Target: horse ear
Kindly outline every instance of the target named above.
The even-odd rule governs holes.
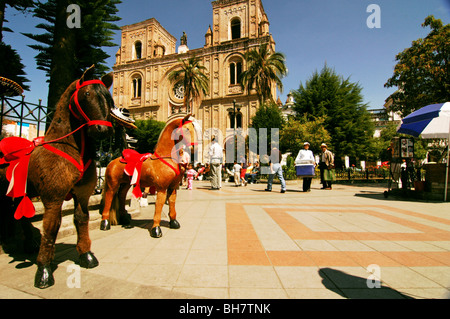
[[[96,65],[93,65],[86,70],[85,71],[80,79],[80,84],[84,82],[84,81],[91,80],[94,78],[95,66]]]
[[[101,79],[101,80],[105,85],[108,89],[109,90],[113,83],[113,73],[111,72],[109,73],[104,75]]]
[[[191,116],[191,114],[186,115],[183,119],[182,122],[183,123],[184,123],[188,121],[189,121],[189,120]]]

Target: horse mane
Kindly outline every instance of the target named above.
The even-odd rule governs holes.
[[[76,90],[76,85],[77,81],[78,80],[74,81],[69,85],[61,96],[56,105],[54,114],[50,125],[46,133],[47,135],[47,132],[51,132],[51,129],[56,125],[60,125],[60,122],[63,126],[65,124],[64,122],[70,118],[70,112],[68,112],[69,105],[70,99],[73,94]],[[56,121],[59,117],[60,121]]]
[[[173,115],[170,117],[168,119],[165,126],[162,131],[161,131],[157,141],[157,145],[159,143],[161,138],[163,134],[169,126],[173,124],[173,122],[178,121],[176,120],[181,120],[186,117],[187,114],[185,113],[179,113],[174,115]],[[194,120],[196,119],[191,116]],[[155,147],[156,149],[156,146]]]

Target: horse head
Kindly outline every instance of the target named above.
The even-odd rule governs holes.
[[[201,128],[197,120],[190,114],[189,114],[184,117],[176,121],[176,125],[177,125],[174,129],[172,133],[172,139],[175,143],[175,149],[178,150],[182,148],[187,149],[191,147],[195,148],[198,144],[198,137],[201,136]]]
[[[85,122],[88,125],[87,134],[92,137],[97,138],[110,135],[113,133],[113,129],[110,119],[110,110],[115,106],[111,95],[108,89],[112,86],[113,78],[112,73],[106,74],[99,80],[94,78],[94,65],[93,65],[83,73],[82,77],[77,82],[76,89],[71,98],[69,106],[73,116],[81,122]]]

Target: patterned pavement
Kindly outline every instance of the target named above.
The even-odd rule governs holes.
[[[162,224],[163,238],[155,239],[149,236],[154,208],[154,197],[148,197],[149,206],[140,208],[133,216],[133,228],[127,229],[116,226],[106,233],[96,228],[91,231],[92,249],[101,264],[95,269],[76,269],[75,235],[57,238],[55,285],[42,291],[33,287],[35,267],[33,257],[0,253],[0,298],[160,298],[267,299],[420,298],[450,298],[450,203],[383,198],[384,187],[335,185],[332,190],[321,190],[319,184],[313,183],[311,193],[302,193],[299,181],[288,183],[287,192],[281,195],[279,185],[274,185],[272,192],[264,192],[265,184],[251,184],[245,187],[236,187],[230,183],[224,183],[219,191],[209,190],[209,183],[196,181],[193,190],[180,189],[177,202],[178,219],[182,227],[178,230],[168,229],[168,222]],[[72,287],[74,273],[78,275],[79,286]],[[164,209],[163,220],[167,221],[167,205]]]

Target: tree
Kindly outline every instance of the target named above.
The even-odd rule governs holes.
[[[21,58],[17,52],[11,46],[4,43],[0,41],[0,61],[8,61],[8,63],[0,63],[0,76],[7,78],[15,82],[21,86],[25,90],[29,90],[29,86],[25,84],[30,81],[25,77],[26,73],[22,70],[25,68],[21,61]]]
[[[10,79],[17,83],[25,90],[29,90],[29,86],[24,83],[30,82],[25,76],[24,67],[20,56],[15,49],[3,42],[3,31],[13,32],[12,30],[4,26],[4,22],[8,22],[5,18],[6,6],[25,12],[34,6],[34,0],[0,0],[0,61],[8,61],[0,64],[0,76]]]
[[[258,154],[263,155],[260,149],[262,145],[266,145],[266,150],[268,151],[270,156],[270,151],[273,146],[279,147],[279,134],[284,124],[284,120],[281,111],[276,104],[262,104],[251,119],[251,127],[256,130],[256,136],[250,133],[249,140],[250,145],[258,145],[258,150],[252,150],[253,152],[257,151]],[[264,136],[264,129],[267,134]]]
[[[240,80],[241,86],[248,89],[246,90],[250,93],[253,88],[255,89],[261,105],[268,100],[270,102],[274,102],[274,98],[272,94],[273,84],[274,82],[281,93],[283,90],[283,85],[280,79],[287,75],[287,70],[284,54],[277,52],[272,52],[267,44],[261,44],[258,50],[254,49],[245,53],[244,57],[247,64],[247,71],[242,72]]]
[[[323,125],[331,137],[332,150],[338,158],[346,155],[364,158],[368,156],[373,138],[374,127],[366,105],[362,103],[363,99],[361,92],[362,88],[356,83],[352,83],[349,78],[345,79],[341,76],[337,75],[334,70],[325,65],[320,73],[316,71],[306,82],[305,86],[301,83],[299,89],[292,92],[295,101],[293,109],[296,113],[297,120],[304,118],[307,120],[314,121],[322,117],[325,119]]]
[[[404,116],[408,115],[415,110],[430,104],[446,102],[450,100],[450,68],[448,64],[450,60],[450,24],[444,25],[440,19],[435,19],[432,15],[427,17],[421,27],[430,27],[432,31],[423,39],[419,38],[418,40],[412,42],[412,46],[397,55],[396,58],[397,63],[395,67],[393,76],[387,80],[384,87],[398,87],[398,90],[391,95],[388,99],[392,100],[392,104],[388,110],[399,112]]]
[[[330,135],[324,126],[325,117],[321,117],[314,120],[307,120],[306,116],[305,116],[299,120],[291,118],[286,122],[280,134],[280,149],[283,153],[290,152],[295,159],[300,149],[303,149],[304,142],[310,142],[310,149],[315,153],[319,153],[321,143],[328,143],[332,148]]]
[[[8,28],[4,27],[4,22],[6,22],[5,15],[6,7],[7,5],[17,10],[24,11],[28,10],[34,6],[34,1],[32,0],[0,0],[0,42],[4,41],[3,40],[3,31],[7,31],[11,32],[12,30]]]
[[[84,70],[93,64],[96,64],[96,76],[100,76],[108,70],[104,60],[110,56],[103,51],[102,47],[115,45],[111,42],[114,30],[120,29],[113,23],[121,19],[116,16],[117,10],[116,5],[122,2],[118,0],[98,0],[94,1],[80,0],[76,1],[70,0],[50,0],[44,3],[38,2],[34,11],[34,16],[43,19],[46,23],[40,23],[36,27],[45,31],[43,34],[24,34],[39,43],[30,47],[40,52],[35,57],[39,69],[44,70],[49,78],[48,111],[54,110],[60,97],[70,83],[81,76]],[[68,28],[67,23],[67,7],[71,4],[80,5],[82,22],[81,28]]]
[[[190,101],[193,100],[201,99],[202,94],[205,95],[209,92],[209,79],[204,72],[206,68],[200,64],[200,59],[193,56],[186,60],[178,59],[181,64],[181,69],[178,69],[171,72],[168,77],[171,82],[183,81],[184,92],[183,105],[187,112],[191,112]]]
[[[137,152],[144,153],[153,152],[158,140],[159,136],[161,132],[164,128],[166,124],[165,122],[158,121],[151,119],[149,120],[136,120],[135,123],[138,129],[127,129],[128,135],[136,139],[137,141],[135,149]]]

